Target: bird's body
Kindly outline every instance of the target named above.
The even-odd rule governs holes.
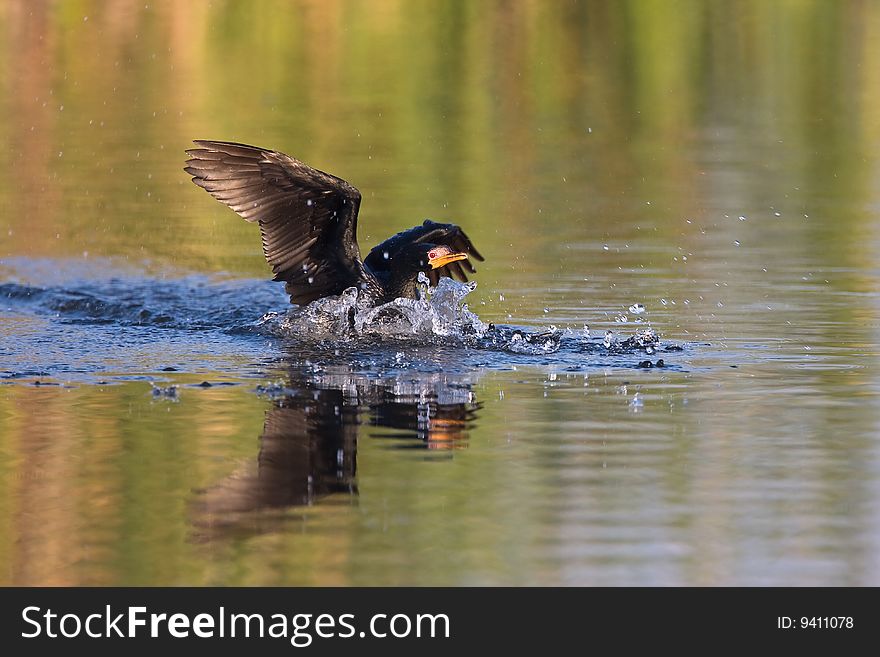
[[[416,298],[418,273],[424,272],[435,285],[441,275],[467,281],[467,273],[476,272],[467,258],[483,259],[464,232],[455,224],[442,224],[427,220],[421,225],[395,235],[377,246],[362,261],[356,237],[357,219],[361,196],[357,189],[342,179],[315,169],[283,153],[239,143],[197,140],[198,147],[187,151],[190,158],[185,169],[197,184],[248,221],[259,223],[265,257],[273,269],[275,281],[284,281],[292,303],[305,304],[320,298],[337,295],[351,287],[359,288],[361,297],[374,306],[400,297]]]

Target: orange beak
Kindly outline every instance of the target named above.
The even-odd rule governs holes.
[[[464,253],[452,253],[450,254],[445,254],[433,259],[429,259],[429,263],[432,269],[437,269],[456,261],[465,259],[469,256]]]

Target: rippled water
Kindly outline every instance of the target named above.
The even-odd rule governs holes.
[[[257,12],[238,4],[116,3],[107,7],[11,2],[0,7],[0,134],[6,137],[0,172],[0,581],[9,584],[284,584],[875,585],[880,583],[880,361],[878,357],[878,172],[880,90],[864,72],[877,60],[880,13],[874,5],[675,2],[675,11],[625,3],[438,3],[429,9],[385,0],[377,3],[282,3]],[[427,300],[359,310],[351,298],[291,309],[280,285],[269,282],[256,231],[191,184],[181,168],[189,140],[201,137],[247,141],[284,150],[358,185],[364,195],[359,228],[362,249],[427,217],[460,222],[484,255],[475,289],[447,283]]]

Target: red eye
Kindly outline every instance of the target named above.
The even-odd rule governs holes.
[[[430,251],[429,254],[428,253],[430,259],[435,259],[437,256],[437,252],[435,251]]]

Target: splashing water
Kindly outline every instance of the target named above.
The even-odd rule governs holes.
[[[646,327],[639,330],[633,335],[621,341],[617,340],[611,331],[608,331],[603,342],[604,346],[611,351],[624,352],[628,352],[636,350],[642,350],[649,355],[654,353],[660,345],[660,337],[651,327]]]
[[[289,337],[307,341],[356,341],[362,337],[402,340],[412,339],[421,342],[450,339],[461,344],[479,348],[526,355],[546,355],[556,353],[560,348],[564,332],[554,326],[532,334],[516,328],[485,324],[470,310],[464,300],[476,287],[476,282],[461,283],[449,278],[442,278],[436,287],[431,286],[426,276],[419,274],[419,299],[398,299],[376,307],[363,303],[356,288],[349,288],[338,297],[321,299],[301,308],[295,308],[285,313],[269,313],[258,322],[259,329],[281,337]]]
[[[346,289],[342,295],[260,316],[260,309],[287,304],[282,292],[269,282],[216,280],[196,275],[158,281],[122,272],[110,278],[96,279],[89,270],[87,278],[66,275],[47,284],[0,282],[0,381],[26,381],[34,377],[63,376],[67,380],[108,380],[118,377],[149,377],[163,382],[164,372],[210,371],[215,372],[248,372],[278,358],[278,353],[323,365],[340,361],[367,369],[440,371],[473,363],[480,367],[510,367],[513,363],[554,364],[571,369],[597,363],[633,366],[630,355],[682,351],[682,346],[661,343],[658,335],[650,328],[592,336],[588,324],[571,327],[526,327],[485,323],[467,307],[466,299],[477,285],[444,278],[434,288],[422,277],[418,299],[398,299],[374,308],[361,300],[358,288]],[[30,276],[39,269],[31,259],[25,263]],[[629,324],[615,324],[621,330],[639,320],[631,316]],[[159,391],[156,399],[170,399],[169,394]]]
[[[261,329],[275,335],[309,341],[320,340],[352,340],[362,336],[373,336],[402,339],[413,337],[425,338],[430,337],[483,338],[491,328],[469,310],[464,298],[476,288],[476,282],[461,283],[448,278],[441,279],[436,287],[431,287],[427,278],[420,273],[419,299],[398,298],[388,303],[373,307],[364,302],[356,287],[347,288],[340,296],[320,299],[300,308],[294,308],[285,313],[268,313],[258,323]]]
[[[639,315],[645,312],[646,309],[644,305],[640,303],[636,303],[632,305],[630,305],[628,311],[636,315]]]
[[[548,331],[532,334],[528,334],[516,329],[507,338],[500,341],[499,346],[506,351],[517,354],[542,355],[554,353],[560,349],[562,333],[552,325]]]
[[[610,349],[616,342],[614,335],[612,331],[608,330],[605,334],[603,340],[603,344],[606,348]]]

